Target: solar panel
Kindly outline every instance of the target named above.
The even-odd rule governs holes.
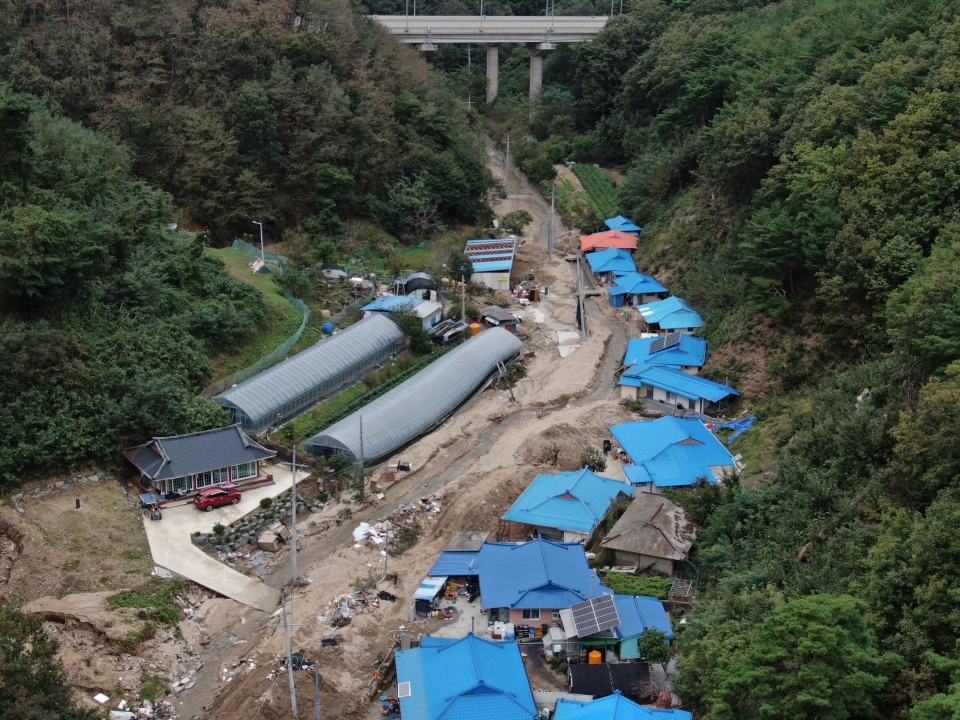
[[[576,635],[580,637],[586,637],[617,626],[621,623],[614,602],[613,595],[606,594],[574,605],[570,608],[574,621]]]
[[[681,338],[682,333],[676,332],[667,334],[664,338],[664,349],[666,349],[679,345]]]
[[[650,346],[649,352],[652,354],[663,350],[665,345],[665,337],[661,336],[654,339]]]

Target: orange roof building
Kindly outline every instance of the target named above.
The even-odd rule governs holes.
[[[588,252],[613,248],[617,248],[629,250],[635,250],[638,246],[638,236],[616,230],[607,231],[596,233],[582,237],[581,242],[581,248],[583,252]]]

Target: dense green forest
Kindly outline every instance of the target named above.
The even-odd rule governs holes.
[[[387,250],[418,240],[444,223],[485,221],[492,179],[483,162],[483,144],[456,103],[416,57],[346,3],[159,2],[23,3],[0,1],[0,351],[5,378],[0,387],[0,486],[8,489],[43,472],[64,472],[115,459],[119,448],[155,435],[177,434],[223,424],[225,413],[196,394],[212,377],[211,357],[225,355],[279,321],[251,286],[231,279],[204,250],[255,230],[251,220],[263,220],[270,240],[291,229],[317,260],[387,243]]]

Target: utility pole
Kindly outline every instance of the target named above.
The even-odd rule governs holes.
[[[291,516],[291,532],[292,536],[291,555],[291,568],[292,576],[291,580],[290,607],[291,620],[293,619],[294,605],[294,598],[298,574],[297,567],[297,526],[296,522],[297,504],[296,453],[296,444],[294,444],[292,462]]]
[[[550,221],[548,229],[548,260],[552,262],[553,258],[554,235],[555,231],[554,225],[555,211],[555,192],[556,186],[552,184],[551,201],[551,212]]]
[[[261,261],[265,263],[264,246],[263,231],[263,227],[262,222],[254,220],[253,223],[259,226],[260,235],[261,257]]]
[[[287,622],[286,606],[284,602],[282,606],[282,625],[274,625],[268,626],[274,628],[283,627],[285,635],[285,644],[286,660],[288,672],[289,688],[291,703],[292,716],[293,720],[299,720],[299,714],[297,708],[295,689],[295,685],[293,673],[291,645],[289,627],[302,627],[302,625],[293,625]]]
[[[358,499],[362,501],[364,497],[364,487],[365,483],[364,462],[363,433],[362,418],[361,414],[359,417],[360,450],[359,467],[359,479],[355,485],[357,491]]]
[[[320,720],[320,694],[319,673],[318,669],[319,661],[314,661],[315,679],[315,720]]]
[[[461,275],[462,304],[461,322],[465,323],[465,276]]]

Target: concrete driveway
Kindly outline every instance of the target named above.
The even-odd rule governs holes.
[[[143,520],[153,559],[155,563],[220,594],[266,612],[272,612],[279,605],[280,591],[234,570],[208,556],[191,542],[191,534],[197,532],[210,533],[214,524],[230,525],[259,507],[260,500],[266,497],[275,497],[289,489],[292,483],[291,469],[280,466],[263,466],[263,472],[273,474],[274,484],[243,491],[241,501],[236,505],[226,505],[209,512],[201,511],[191,504],[183,506],[164,509],[162,521]],[[310,472],[297,472],[297,483],[309,476]]]

